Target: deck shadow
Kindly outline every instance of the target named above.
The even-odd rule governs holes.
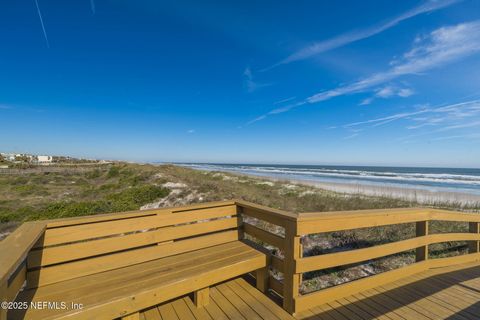
[[[315,316],[308,316],[303,319],[315,320],[322,319],[351,319],[353,314],[357,316],[357,319],[367,320],[374,319],[405,306],[412,304],[419,300],[423,299],[441,291],[469,280],[480,278],[480,268],[477,266],[431,276],[415,282],[404,285],[388,290],[384,290],[368,297],[365,297],[354,302],[343,303],[347,301],[343,299],[341,304],[327,311],[319,312],[314,312]],[[480,301],[462,310],[447,319],[454,319],[465,318],[461,315],[467,315],[467,319],[480,315]],[[370,306],[367,308],[363,307],[366,305]],[[425,312],[430,313],[427,309]],[[472,288],[468,287],[469,291]]]

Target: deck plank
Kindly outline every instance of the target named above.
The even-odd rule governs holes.
[[[325,304],[316,306],[295,314],[294,318],[284,311],[281,307],[243,279],[238,278],[210,288],[212,298],[209,304],[203,308],[196,308],[189,297],[184,297],[166,303],[158,307],[157,318],[152,318],[148,310],[142,314],[146,320],[172,319],[187,320],[198,319],[202,320],[221,319],[227,320],[258,319],[273,319],[289,320],[293,319],[324,320],[435,320],[439,319],[458,320],[474,320],[479,318],[480,310],[480,292],[476,289],[480,287],[480,262],[456,266],[452,266],[429,270],[405,279],[400,280],[371,289]]]
[[[479,319],[480,309],[480,262],[476,261],[460,265],[456,265],[432,269],[380,286],[322,305],[310,308],[307,312],[300,312],[294,316],[298,319],[310,319],[347,320],[353,319],[370,320],[374,319],[395,320],[435,320],[439,319],[458,320],[472,320]]]

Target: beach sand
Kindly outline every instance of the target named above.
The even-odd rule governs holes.
[[[327,182],[310,181],[306,180],[290,179],[270,177],[263,175],[246,174],[235,172],[233,173],[243,175],[279,182],[284,182],[310,186],[321,189],[345,194],[388,197],[410,201],[414,201],[423,204],[438,204],[449,203],[458,205],[476,205],[480,204],[480,195],[477,195],[463,192],[445,191],[434,191],[422,189],[405,187],[399,187],[387,185],[351,184],[347,183]]]
[[[323,189],[341,193],[354,194],[360,194],[370,196],[382,196],[396,198],[410,201],[414,201],[422,204],[443,203],[455,203],[465,205],[480,203],[480,195],[471,194],[462,192],[436,191],[404,187],[382,186],[377,186],[361,184],[351,184],[327,182],[328,183],[301,181],[297,180],[291,182],[308,185]]]

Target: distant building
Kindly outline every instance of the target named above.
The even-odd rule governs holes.
[[[51,163],[53,161],[53,157],[51,156],[42,155],[38,155],[37,158],[38,163]]]

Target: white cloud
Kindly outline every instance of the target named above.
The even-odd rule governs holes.
[[[263,120],[269,115],[288,111],[299,106],[321,102],[340,96],[353,94],[367,91],[374,87],[382,85],[394,79],[407,75],[418,74],[447,64],[476,53],[480,52],[480,20],[452,26],[444,27],[435,30],[428,35],[415,40],[413,48],[404,54],[400,60],[394,61],[393,66],[386,71],[377,73],[360,80],[347,85],[342,86],[315,94],[301,101],[282,108],[281,112],[269,113],[265,114]],[[402,94],[411,94],[408,91]]]
[[[367,98],[361,101],[359,105],[363,106],[364,105],[368,105],[372,103],[374,99],[373,97],[368,97],[370,98]]]
[[[403,21],[414,17],[421,14],[431,12],[451,5],[458,2],[457,0],[430,0],[394,18],[372,27],[357,31],[349,32],[323,41],[315,42],[299,50],[273,66],[264,70],[266,70],[284,64],[306,59],[313,56],[360,40],[371,37],[393,27]]]
[[[196,132],[195,131],[194,129],[191,129],[187,131],[188,134],[192,134]]]
[[[388,85],[386,86],[385,86],[375,90],[375,94],[372,97],[364,99],[360,104],[361,105],[367,105],[371,103],[377,98],[381,98],[385,99],[393,97],[397,97],[406,98],[414,94],[414,90],[409,88],[400,88],[396,86]]]
[[[414,90],[407,88],[402,88],[404,89],[400,89],[397,93],[398,96],[401,97],[405,98],[410,96],[414,94]]]
[[[254,81],[254,77],[250,67],[247,67],[244,71],[243,76],[244,74],[244,84],[248,92],[251,93],[263,87],[266,87],[272,85],[271,83],[260,83],[256,81]]]
[[[399,113],[388,116],[357,122],[349,123],[342,126],[350,131],[353,126],[355,128],[364,126],[369,127],[373,127],[399,120],[409,120],[410,124],[405,127],[406,129],[413,130],[419,129],[425,127],[440,127],[434,132],[439,132],[465,128],[480,127],[480,99],[438,107],[432,107],[420,106],[416,111]]]

